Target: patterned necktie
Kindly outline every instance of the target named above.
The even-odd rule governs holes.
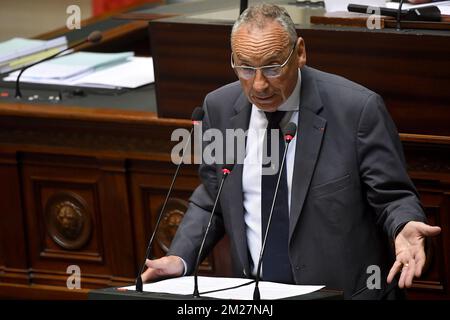
[[[281,178],[277,198],[275,204],[270,227],[268,233],[263,259],[262,270],[262,280],[269,281],[285,283],[294,283],[292,273],[288,252],[289,222],[288,191],[286,169],[285,167],[281,173]],[[271,161],[267,164],[263,164],[262,186],[261,190],[262,240],[263,241],[273,200],[280,167],[285,147],[285,143],[280,128],[280,121],[286,113],[281,111],[271,112],[265,112],[268,123],[265,138],[267,151],[266,153]],[[278,165],[274,166],[279,170],[274,174],[264,174],[276,159],[275,152],[272,156],[270,129],[278,129],[279,148],[278,153]]]

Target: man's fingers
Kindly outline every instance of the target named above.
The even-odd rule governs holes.
[[[406,275],[407,273],[405,268],[402,264],[403,267],[401,269],[400,277],[398,282],[398,286],[401,288],[404,288],[405,286]]]
[[[391,283],[396,274],[400,271],[402,264],[398,261],[396,260],[391,268],[387,278],[387,282],[390,283]]]
[[[422,273],[422,271],[426,261],[426,257],[424,252],[422,251],[420,251],[420,252],[416,254],[415,259],[416,264],[415,273],[415,277],[420,277]]]
[[[180,257],[176,256],[167,256],[155,260],[151,260],[147,259],[145,263],[148,269],[148,280],[155,280],[164,278],[169,277],[174,277],[183,275],[184,266],[182,261]]]
[[[401,232],[396,238],[395,244],[396,248],[397,259],[390,271],[387,279],[388,283],[391,283],[395,275],[400,271],[400,275],[398,285],[400,288],[411,287],[414,277],[420,277],[426,260],[424,249],[423,238],[435,236],[441,232],[441,228],[437,226],[430,226],[424,223],[411,221],[407,223]]]
[[[147,269],[142,275],[143,282],[146,282],[160,279],[166,275],[167,271],[167,262],[165,261],[165,257],[160,259],[152,260],[146,259],[145,263],[147,267]]]
[[[157,279],[157,274],[155,269],[149,268],[151,269],[147,269],[141,276],[143,283],[144,283]]]
[[[148,268],[159,269],[165,268],[166,264],[163,257],[160,259],[152,260],[146,259],[146,261],[145,263]]]
[[[407,287],[411,287],[413,278],[414,278],[416,272],[416,266],[417,266],[416,262],[412,259],[408,262],[403,263],[398,260],[395,261],[388,275],[387,280],[388,283],[391,283],[397,273],[400,272],[400,277],[398,282],[398,286],[401,288]]]
[[[422,223],[421,222],[419,229],[420,233],[424,236],[430,237],[431,236],[436,236],[441,232],[441,228],[437,226],[430,226],[426,224]]]
[[[416,266],[414,259],[411,259],[408,263],[403,266],[402,273],[404,272],[405,274],[405,281],[404,285],[408,288],[412,286],[412,282],[414,277]]]

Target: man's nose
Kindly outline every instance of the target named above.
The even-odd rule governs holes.
[[[267,88],[269,84],[267,80],[260,69],[256,70],[254,79],[252,87],[255,92],[264,92]]]

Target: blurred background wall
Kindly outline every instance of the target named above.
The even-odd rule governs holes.
[[[136,4],[151,2],[155,2],[155,0],[0,0],[0,42],[15,37],[20,37],[31,38],[66,25],[66,20],[69,15],[66,12],[67,7],[71,5],[79,5],[81,12],[81,20],[108,13],[108,12]]]

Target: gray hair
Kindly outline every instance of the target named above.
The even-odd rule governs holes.
[[[272,4],[263,3],[248,7],[239,17],[234,24],[232,30],[231,35],[231,39],[240,27],[244,24],[250,24],[255,26],[260,29],[264,28],[268,21],[276,21],[285,29],[288,34],[290,41],[292,45],[297,41],[297,35],[295,25],[292,20],[286,9],[282,7]]]

